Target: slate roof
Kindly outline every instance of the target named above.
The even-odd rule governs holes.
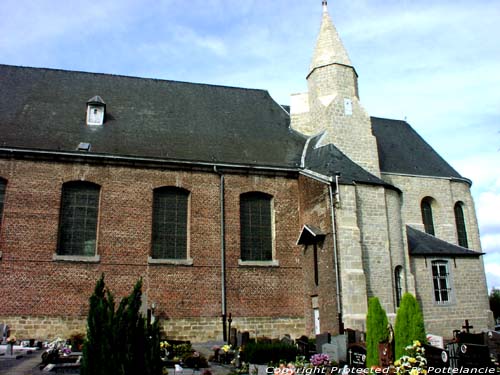
[[[478,257],[485,254],[483,253],[465,248],[449,243],[434,236],[420,231],[409,226],[406,226],[408,243],[409,247],[409,252],[411,256],[440,256],[463,257]]]
[[[81,142],[90,142],[92,153],[196,161],[233,163],[251,165],[291,168],[299,168],[306,138],[289,128],[290,117],[270,96],[267,91],[102,74],[0,65],[0,147],[24,148],[57,151],[75,151]],[[86,102],[97,95],[106,103],[106,114],[104,126],[86,126]]]
[[[379,152],[379,160],[381,171],[414,175],[443,177],[463,179],[463,177],[454,169],[427,143],[423,139],[407,122],[403,121],[372,117],[372,131],[376,138]]]
[[[390,186],[390,185],[361,167],[350,159],[335,146],[331,144],[315,148],[322,135],[320,134],[315,137],[311,138],[307,148],[305,160],[305,167],[318,173],[328,176],[334,176],[338,173],[340,173],[339,183],[350,184],[355,182],[375,185]]]
[[[303,226],[297,241],[297,245],[307,245],[317,243],[321,241],[325,238],[326,234],[319,228],[311,224],[307,224]]]

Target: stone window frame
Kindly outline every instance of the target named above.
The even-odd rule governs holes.
[[[74,180],[63,183],[61,187],[61,198],[58,231],[58,239],[56,251],[53,257],[53,261],[87,262],[92,263],[100,262],[100,255],[97,253],[98,243],[99,221],[101,201],[101,186],[93,182],[80,180]],[[68,200],[73,200],[77,199],[78,189],[88,188],[87,193],[87,204],[91,196],[91,192],[97,192],[97,197],[95,207],[95,216],[89,217],[95,221],[95,228],[87,228],[87,216],[84,217],[85,235],[94,232],[93,247],[93,254],[77,253],[72,253],[64,249],[67,245],[63,239],[66,223],[71,220],[75,220],[78,209],[85,209],[85,215],[93,208],[89,205],[81,206],[73,206],[73,209],[68,213],[65,212],[68,208],[67,204]],[[69,225],[71,231],[75,231],[74,226]],[[71,197],[67,194],[74,194]],[[70,214],[71,217],[66,216]]]
[[[433,211],[433,206],[435,206],[435,199],[429,196],[425,196],[421,201],[420,205],[422,217],[422,222],[424,226],[424,231],[428,234],[435,235],[435,229]]]
[[[249,191],[240,194],[239,199],[240,227],[240,257],[238,260],[238,266],[248,266],[257,267],[261,266],[266,267],[278,267],[280,262],[276,259],[275,236],[275,199],[273,195],[262,191]],[[271,255],[270,259],[243,259],[243,242],[244,244],[243,236],[244,236],[242,208],[242,198],[259,198],[264,199],[269,202],[269,206],[270,236],[269,236],[271,248]]]
[[[466,248],[468,248],[467,226],[466,226],[464,210],[465,204],[461,201],[457,201],[454,206],[454,213],[457,235],[457,241],[459,246]]]
[[[435,258],[430,260],[431,267],[430,268],[432,294],[433,296],[432,298],[436,306],[449,306],[455,304],[454,292],[451,269],[450,264],[450,260],[441,258]],[[434,271],[434,266],[437,265],[445,266],[445,273],[444,277],[440,273],[439,268],[437,276]],[[446,288],[441,288],[441,285],[436,286],[436,279],[438,278],[444,279],[446,282]],[[447,299],[443,300],[442,292],[446,290],[447,295]],[[438,298],[436,293],[440,296]]]
[[[151,247],[150,254],[148,257],[148,264],[167,265],[182,265],[189,266],[193,265],[193,260],[190,256],[190,234],[191,212],[191,192],[187,189],[175,186],[168,185],[166,186],[161,186],[153,189],[152,222],[151,233]],[[163,192],[168,192],[186,199],[185,206],[186,204],[185,223],[185,250],[182,257],[161,257],[155,256],[155,238],[156,216],[161,213],[156,212],[158,208],[156,198]],[[167,221],[162,224],[168,223]]]
[[[397,309],[400,305],[402,299],[403,293],[403,266],[399,265],[397,265],[394,270],[394,281],[395,301],[395,305]]]

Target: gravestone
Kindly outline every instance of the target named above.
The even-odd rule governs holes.
[[[366,347],[362,345],[358,344],[351,344],[348,349],[347,352],[347,360],[349,365],[353,368],[366,368]]]
[[[364,336],[362,332],[361,331],[348,328],[348,329],[345,330],[345,334],[347,335],[348,339],[347,343],[350,344],[352,344],[362,342],[364,341]]]
[[[293,345],[294,343],[289,334],[285,334],[283,338],[281,339],[281,343],[288,345]]]
[[[321,334],[317,334],[316,337],[316,350],[319,354],[320,353],[322,352],[322,348],[324,344],[329,344],[331,341],[331,337],[330,333],[323,333]]]
[[[429,367],[438,368],[446,368],[450,367],[450,360],[449,356],[448,351],[438,347],[432,345],[424,344],[423,343],[423,347],[425,351],[425,356],[427,360],[427,365],[429,369]]]
[[[230,330],[230,334],[229,343],[233,348],[237,347],[237,329],[235,328],[231,328]]]
[[[439,348],[444,349],[444,340],[442,336],[439,336],[431,334],[427,334],[426,339],[427,337],[427,340],[431,346]]]
[[[464,332],[458,332],[456,336],[456,338],[457,342],[462,343],[466,343],[480,345],[484,345],[484,335],[483,333],[475,334]]]
[[[346,362],[347,358],[347,335],[339,335],[331,337],[331,343],[323,344],[322,349],[322,353],[327,354],[329,358],[337,363]]]
[[[250,333],[247,331],[245,331],[241,333],[241,339],[240,344],[241,346],[245,346],[250,340]]]
[[[298,355],[307,357],[308,359],[309,355],[309,338],[306,336],[304,335],[295,340],[297,341],[296,342],[298,350]]]
[[[488,331],[486,335],[486,343],[489,348],[490,352],[491,355],[495,357],[498,362],[500,359],[500,332],[490,331]]]

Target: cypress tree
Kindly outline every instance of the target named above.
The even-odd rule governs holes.
[[[366,320],[367,322],[367,328],[366,343],[367,355],[366,364],[368,368],[374,365],[379,365],[378,343],[388,340],[388,321],[386,312],[381,305],[379,300],[376,296],[369,299],[368,311]]]
[[[83,354],[81,370],[81,375],[109,375],[114,373],[112,355],[113,357],[113,345],[112,326],[114,311],[114,301],[112,296],[109,292],[105,290],[104,276],[102,274],[95,287],[94,292],[90,298],[90,303],[87,321],[87,337],[83,347]]]
[[[417,340],[423,343],[427,342],[423,316],[419,303],[413,295],[409,293],[405,293],[403,297],[399,308],[397,312],[395,326],[395,354],[397,359],[405,355],[405,347],[413,344],[413,341]]]
[[[142,301],[142,279],[137,282],[131,294],[127,297],[123,298],[116,310],[112,294],[105,289],[103,274],[96,284],[94,292],[90,299],[90,305],[87,323],[87,339],[84,345],[81,375],[130,375],[134,374],[153,375],[159,375],[162,371],[160,360],[160,336],[158,323],[149,326],[140,312]]]

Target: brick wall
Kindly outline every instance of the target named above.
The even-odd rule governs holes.
[[[87,313],[89,297],[99,276],[104,273],[109,287],[118,299],[129,293],[137,280],[142,276],[145,301],[156,303],[156,312],[164,319],[171,321],[193,318],[212,318],[217,320],[221,313],[221,289],[219,176],[214,173],[157,169],[144,169],[120,166],[0,159],[0,175],[8,181],[0,239],[2,284],[7,286],[0,295],[0,316],[11,322],[15,331],[32,330],[35,323],[27,323],[32,319],[42,322],[53,319],[81,321]],[[297,179],[280,176],[226,175],[226,216],[227,310],[235,317],[267,318],[282,317],[301,320],[303,316],[303,287],[299,261],[301,254],[295,243],[300,228],[296,214],[298,207]],[[58,261],[52,260],[57,248],[58,225],[62,183],[75,180],[86,180],[101,186],[97,247],[98,263]],[[153,188],[172,185],[190,190],[190,240],[189,251],[193,266],[158,264],[147,264],[150,251]],[[272,195],[275,215],[275,255],[280,267],[246,267],[238,265],[239,253],[239,194],[248,191],[261,191]]]

